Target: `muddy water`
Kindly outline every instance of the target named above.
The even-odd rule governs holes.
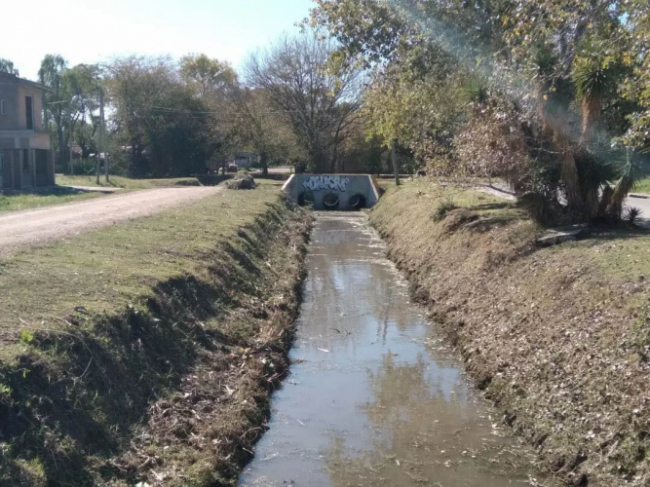
[[[376,486],[495,487],[515,485],[530,485],[529,476],[533,469],[524,449],[500,430],[494,414],[466,381],[452,355],[409,299],[406,285],[394,267],[385,257],[383,245],[363,215],[320,215],[314,230],[308,260],[309,273],[299,324],[298,341],[292,353],[292,374],[274,397],[274,409],[269,430],[256,449],[256,458],[239,479],[242,486]]]

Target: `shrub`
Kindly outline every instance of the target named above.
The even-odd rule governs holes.
[[[641,209],[634,207],[630,207],[626,213],[625,217],[625,221],[630,224],[633,225],[637,225],[643,213]]]
[[[447,213],[458,208],[458,207],[453,201],[449,200],[445,200],[440,203],[435,210],[432,217],[435,222],[440,222],[446,217]]]

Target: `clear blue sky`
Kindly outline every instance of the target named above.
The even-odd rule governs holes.
[[[3,25],[0,29],[0,57],[12,60],[22,76],[35,80],[41,58],[48,53],[60,54],[72,64],[102,62],[116,56],[133,54],[181,56],[188,53],[205,53],[210,56],[229,61],[237,68],[248,53],[271,42],[284,32],[296,32],[295,23],[306,17],[313,4],[312,0],[58,0],[34,0],[27,2],[10,0],[2,2]]]

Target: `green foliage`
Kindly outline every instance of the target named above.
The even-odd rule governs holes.
[[[181,76],[185,82],[195,87],[202,96],[207,96],[217,92],[229,89],[236,84],[237,75],[229,63],[210,58],[204,54],[198,55],[189,55],[181,58],[179,71]]]
[[[21,343],[28,345],[32,343],[34,339],[34,332],[30,330],[24,328],[21,332]]]
[[[0,73],[6,73],[18,76],[19,75],[19,71],[14,67],[14,63],[8,59],[0,58]]]
[[[433,221],[438,222],[442,221],[446,217],[449,212],[459,208],[451,199],[447,199],[439,203],[434,212],[432,217]]]
[[[498,175],[512,181],[518,191],[537,189],[548,198],[557,200],[557,188],[567,192],[570,220],[592,219],[597,206],[616,207],[635,176],[635,172],[618,170],[609,150],[603,148],[623,142],[633,153],[650,144],[650,117],[650,9],[646,1],[584,0],[497,0],[489,2],[473,0],[383,2],[342,0],[320,0],[312,15],[312,24],[327,27],[340,44],[339,53],[351,59],[360,59],[372,70],[373,80],[364,98],[370,134],[381,137],[387,147],[395,140],[412,150],[416,159],[453,176],[471,176],[467,170],[479,172],[475,176]],[[613,180],[620,183],[612,201],[599,202],[598,184]],[[545,174],[543,187],[538,187],[540,174]]]
[[[215,132],[211,109],[206,98],[196,95],[194,88],[179,79],[177,67],[167,59],[162,58],[154,59],[132,57],[116,60],[108,69],[107,89],[115,112],[113,118],[119,129],[114,137],[114,143],[118,148],[116,158],[127,158],[129,175],[139,177],[179,177],[205,173],[208,161],[223,147],[223,142]]]
[[[615,80],[613,69],[604,65],[599,58],[584,57],[576,60],[572,73],[572,78],[575,85],[578,97],[583,98],[603,97],[611,93],[615,86]]]

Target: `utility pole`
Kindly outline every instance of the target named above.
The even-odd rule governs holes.
[[[100,185],[100,167],[101,157],[103,149],[104,125],[104,95],[103,88],[100,87],[100,122],[99,133],[98,152],[96,162],[96,184]],[[105,165],[108,163],[105,159]],[[108,173],[108,169],[106,169],[106,174]]]
[[[69,163],[70,175],[72,176],[74,175],[73,156],[72,143],[70,144],[69,153]]]
[[[396,149],[397,141],[396,139],[393,139],[392,143],[391,152],[391,157],[393,166],[395,181],[395,183],[398,187],[400,184],[399,173],[399,169],[397,159]]]

